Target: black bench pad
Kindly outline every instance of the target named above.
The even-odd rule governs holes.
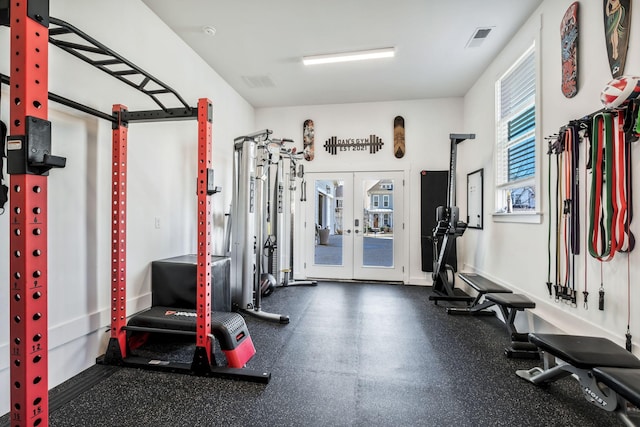
[[[485,295],[486,299],[495,303],[499,305],[511,308],[520,309],[526,309],[535,308],[535,302],[531,300],[526,296],[521,294],[505,293],[490,293]]]
[[[458,275],[460,279],[467,283],[467,284],[480,293],[511,293],[511,290],[492,281],[480,275],[473,273],[459,273]]]
[[[603,383],[620,395],[625,399],[637,407],[640,407],[640,369],[633,369],[606,367],[593,368],[593,372],[597,380]]]
[[[140,312],[131,317],[127,326],[134,326],[173,330],[173,331],[196,332],[197,315],[195,310],[169,307],[156,306]],[[212,331],[219,329],[234,329],[234,327],[229,327],[228,322],[234,323],[238,321],[244,323],[243,317],[236,313],[222,312],[211,312],[211,323]]]
[[[547,334],[529,333],[529,341],[537,346],[542,350],[551,354],[580,369],[591,369],[599,367],[640,368],[640,360],[631,353],[609,340],[604,338],[597,337],[554,334]]]

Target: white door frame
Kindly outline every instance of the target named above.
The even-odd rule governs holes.
[[[300,255],[304,257],[303,269],[306,277],[345,280],[375,280],[399,282],[406,282],[407,270],[405,266],[408,242],[405,237],[404,200],[405,171],[368,171],[366,172],[315,172],[306,174],[307,190],[307,200],[301,211],[304,215],[303,240],[304,251]],[[392,179],[394,183],[393,212],[393,259],[392,266],[363,266],[364,251],[363,246],[365,220],[363,213],[365,190],[363,185],[383,178]],[[342,263],[338,265],[315,265],[316,233],[316,182],[323,180],[330,182],[340,180],[344,182],[342,198],[344,202],[342,209]],[[327,224],[332,227],[331,232],[335,232],[333,217]],[[387,239],[382,233],[377,238]],[[335,195],[328,194],[329,199]]]

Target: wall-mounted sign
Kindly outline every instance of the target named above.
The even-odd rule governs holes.
[[[340,139],[334,136],[325,141],[324,146],[327,152],[333,155],[337,155],[338,152],[357,151],[367,151],[371,154],[377,153],[381,149],[384,144],[380,137],[371,134],[368,138],[350,138]]]

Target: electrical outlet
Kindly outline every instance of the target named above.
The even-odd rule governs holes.
[[[156,229],[160,229],[160,217],[155,217],[155,227]]]

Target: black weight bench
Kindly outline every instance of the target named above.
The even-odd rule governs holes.
[[[483,302],[480,302],[483,297],[490,293],[496,294],[499,293],[512,293],[511,290],[488,279],[480,275],[473,273],[459,273],[458,277],[477,292],[477,295],[468,307],[447,307],[447,314],[490,315],[495,315],[494,310],[487,310],[487,308],[495,305],[495,302],[490,301],[485,298]]]
[[[527,370],[515,371],[518,376],[537,385],[545,385],[566,377],[572,376],[579,381],[585,399],[600,408],[610,412],[617,412],[622,421],[627,425],[635,425],[627,411],[627,401],[636,406],[640,405],[640,360],[631,353],[606,338],[570,335],[529,333],[529,341],[543,351],[544,357],[543,368],[537,367]]]
[[[616,412],[623,423],[628,426],[640,425],[640,416],[636,410],[633,414],[629,412],[628,403],[640,409],[640,369],[631,369],[611,367],[595,367],[592,372],[597,381],[610,389],[617,394],[617,407]]]
[[[485,295],[485,300],[498,306],[502,312],[506,326],[510,335],[512,346],[505,348],[504,352],[507,357],[512,358],[539,359],[539,352],[537,347],[529,342],[528,338],[529,334],[518,332],[514,324],[517,313],[526,309],[531,309],[535,308],[536,304],[526,296],[521,294],[507,293],[489,293]]]

